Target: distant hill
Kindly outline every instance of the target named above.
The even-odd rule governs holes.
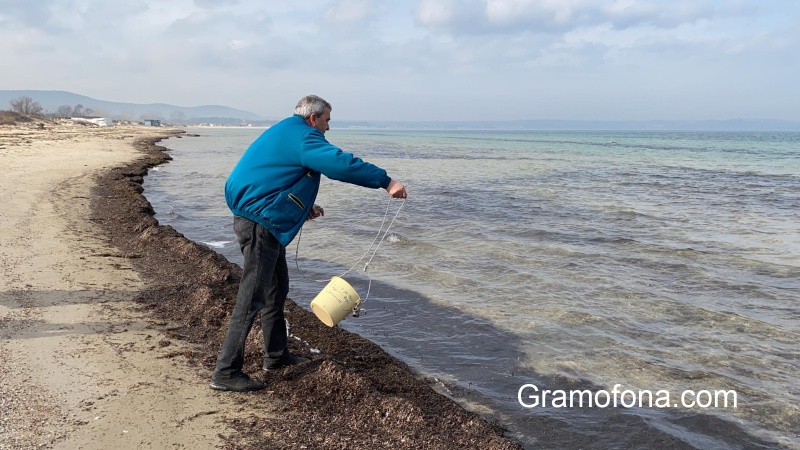
[[[336,129],[351,128],[409,130],[519,130],[572,131],[576,130],[599,131],[673,131],[800,131],[800,122],[796,121],[758,119],[704,120],[642,120],[636,121],[614,120],[540,120],[476,121],[412,121],[346,120],[336,117]],[[140,121],[147,119],[159,119],[163,122],[188,125],[212,124],[219,125],[239,125],[246,123],[256,126],[269,126],[277,121],[263,118],[254,113],[224,106],[212,105],[185,107],[160,103],[150,104],[141,104],[105,101],[64,91],[32,90],[0,90],[0,110],[10,109],[9,101],[24,95],[38,102],[48,112],[54,113],[61,106],[67,105],[73,108],[77,105],[91,109],[93,115],[125,120]]]
[[[142,104],[106,101],[64,91],[32,90],[0,90],[0,110],[9,109],[9,101],[22,96],[27,96],[38,102],[47,112],[54,112],[61,106],[66,105],[72,107],[78,105],[92,110],[92,115],[103,116],[108,116],[114,119],[118,119],[139,121],[145,119],[160,119],[167,122],[184,123],[202,123],[204,118],[221,118],[230,124],[243,121],[256,121],[263,120],[257,114],[250,112],[224,106],[212,105],[185,107],[161,103],[149,104]]]

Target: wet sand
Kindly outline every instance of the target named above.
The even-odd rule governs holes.
[[[234,300],[241,269],[207,247],[191,242],[170,227],[159,226],[140,186],[147,169],[170,159],[156,142],[183,131],[141,127],[95,127],[31,123],[0,127],[0,161],[5,171],[0,186],[5,198],[0,220],[0,356],[3,368],[0,372],[0,448],[300,448],[513,449],[522,447],[505,437],[501,428],[466,410],[436,390],[435,382],[422,378],[374,344],[342,329],[325,327],[311,313],[289,301],[287,309],[292,334],[290,350],[311,358],[312,362],[268,373],[260,371],[261,349],[259,329],[254,329],[248,338],[246,371],[269,384],[266,391],[246,394],[221,393],[208,389],[208,382]],[[558,437],[555,429],[541,428],[544,442]]]

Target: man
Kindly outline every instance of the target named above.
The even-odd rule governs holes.
[[[212,376],[211,389],[240,392],[264,389],[265,385],[243,373],[245,340],[256,316],[260,311],[264,345],[264,369],[269,370],[308,361],[287,351],[287,334],[283,311],[290,284],[284,250],[306,221],[324,215],[323,209],[314,204],[318,191],[322,173],[330,178],[370,188],[384,188],[393,198],[406,198],[407,194],[403,185],[389,177],[386,171],[332,145],[325,139],[324,134],[329,128],[331,105],[319,96],[309,95],[299,101],[292,116],[271,127],[250,145],[228,178],[225,188],[226,201],[234,216],[234,229],[244,257],[243,273],[228,330]]]

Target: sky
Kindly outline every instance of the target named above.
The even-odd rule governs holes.
[[[351,120],[696,120],[759,119],[800,120],[800,2],[793,0],[395,0],[305,0],[301,1],[223,0],[0,0],[0,89],[64,90],[106,101],[137,103],[166,103],[181,106],[222,105],[250,111],[269,119],[287,117],[303,94],[318,94],[333,104],[332,118]]]

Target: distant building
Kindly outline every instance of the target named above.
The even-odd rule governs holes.
[[[143,121],[145,126],[150,126],[159,127],[162,125],[161,124],[160,120],[156,119],[148,119]]]

